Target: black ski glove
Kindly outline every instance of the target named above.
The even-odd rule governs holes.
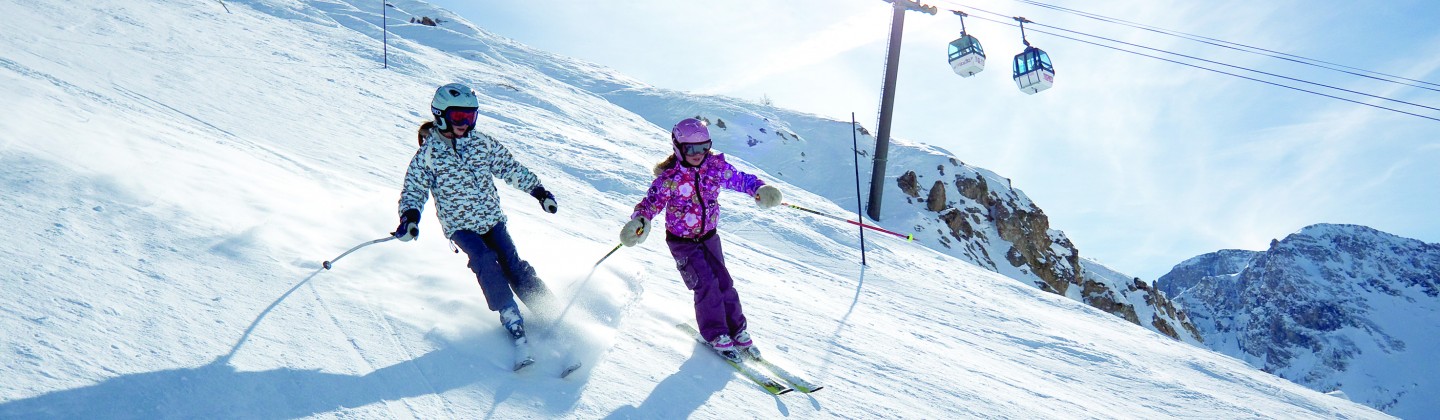
[[[408,209],[401,214],[399,225],[396,230],[392,235],[402,241],[409,241],[418,237],[418,223],[421,216],[419,210],[413,209]]]
[[[548,191],[542,186],[536,186],[530,193],[531,196],[537,199],[544,210],[549,213],[554,214],[558,211],[557,203],[553,194]]]

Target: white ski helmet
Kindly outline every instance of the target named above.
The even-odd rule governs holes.
[[[476,121],[476,110],[478,106],[478,100],[474,91],[466,85],[458,83],[450,83],[442,86],[437,89],[432,100],[431,109],[436,127],[443,132],[451,129],[453,123],[463,123],[473,129]],[[446,112],[451,111],[469,111],[468,113],[462,112],[458,115],[451,115]]]

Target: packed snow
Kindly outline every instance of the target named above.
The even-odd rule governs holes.
[[[632,88],[636,82],[606,69],[523,48],[420,1],[395,0],[389,12],[389,69],[381,69],[380,12],[375,2],[354,0],[92,1],[0,2],[0,134],[0,186],[10,240],[1,242],[0,418],[169,418],[411,417],[426,418],[780,418],[1161,418],[1384,418],[1384,413],[1258,371],[1238,360],[1176,341],[1076,302],[912,243],[869,235],[867,268],[859,264],[858,233],[850,226],[788,209],[759,210],[748,196],[722,195],[721,238],[757,343],[771,357],[827,387],[816,394],[769,395],[672,327],[691,320],[690,298],[659,238],[619,251],[598,266],[651,179],[650,167],[668,153],[667,127],[639,115],[677,103],[702,103],[683,93],[654,90],[604,98],[595,91]],[[325,271],[319,263],[394,229],[400,182],[434,87],[454,80],[468,83],[482,94],[480,129],[498,138],[558,196],[559,214],[545,214],[526,192],[500,187],[516,246],[570,307],[562,319],[574,333],[532,326],[540,356],[537,365],[513,374],[507,336],[486,304],[463,256],[452,253],[429,208],[415,243],[386,242],[358,250]],[[731,159],[784,191],[787,201],[845,216],[852,202],[840,200],[853,174],[849,139],[795,128],[815,159],[845,156],[807,182],[786,183],[780,163]],[[556,378],[564,345],[572,345],[585,367],[567,379]],[[673,109],[677,115],[701,112],[766,118],[757,110]],[[407,23],[417,15],[443,18],[439,28]]]

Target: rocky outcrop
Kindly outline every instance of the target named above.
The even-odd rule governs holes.
[[[898,185],[902,192],[911,197],[919,198],[919,187],[917,175],[914,171],[908,171],[897,178]]]
[[[945,212],[940,215],[940,219],[946,224],[952,237],[960,240],[964,240],[974,236],[975,232],[966,213],[956,210],[955,211]]]
[[[1128,303],[1123,299],[1119,298],[1109,285],[1089,276],[1084,276],[1081,285],[1081,295],[1085,303],[1091,306],[1122,318],[1138,325],[1143,325],[1137,315],[1134,305]],[[1173,329],[1167,335],[1175,337]]]
[[[1100,268],[1089,270],[1082,262],[1077,247],[1060,231],[1052,229],[1045,212],[1009,184],[1009,180],[985,170],[968,166],[956,159],[950,158],[935,167],[935,173],[952,178],[953,182],[936,181],[923,199],[913,201],[924,203],[924,211],[937,212],[934,226],[916,225],[914,232],[938,232],[938,249],[946,250],[978,265],[1031,283],[1038,288],[1072,298],[1131,322],[1182,341],[1199,344],[1199,335],[1182,310],[1171,303],[1162,292],[1137,279]],[[919,174],[911,169],[898,177],[898,185],[907,196],[919,198]],[[924,234],[916,233],[917,242]],[[947,190],[953,185],[954,194]]]
[[[1134,278],[1135,289],[1145,293],[1144,301],[1153,306],[1157,311],[1151,318],[1150,323],[1156,330],[1173,337],[1177,337],[1182,333],[1187,334],[1198,342],[1203,342],[1203,336],[1189,319],[1188,313],[1178,308],[1173,300],[1167,299],[1167,295],[1157,288],[1151,288],[1138,278]],[[1172,322],[1178,324],[1180,330],[1176,329]]]
[[[1051,236],[1048,219],[1041,209],[1029,203],[1001,199],[1000,194],[991,191],[988,181],[977,172],[972,178],[956,174],[956,188],[962,196],[979,204],[986,213],[986,219],[993,222],[999,236],[1013,246],[1006,252],[1006,258],[1013,267],[1025,267],[1043,280],[1045,289],[1064,295],[1072,285],[1079,284],[1079,268],[1078,252],[1067,238],[1058,244],[1065,251],[1064,255],[1057,254],[1052,247],[1057,244]]]
[[[927,210],[934,212],[938,212],[950,207],[947,204],[945,188],[945,184],[941,181],[936,181],[930,189],[926,200],[927,206]]]
[[[1082,261],[1082,300],[1090,305],[1163,334],[1191,344],[1202,345],[1203,338],[1185,311],[1162,291],[1139,278],[1126,276],[1092,261]]]
[[[961,195],[982,205],[983,207],[987,208],[991,207],[992,199],[989,194],[989,190],[987,181],[977,173],[975,177],[962,177],[957,174],[955,183],[958,191]]]

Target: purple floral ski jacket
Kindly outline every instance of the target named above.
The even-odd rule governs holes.
[[[653,222],[654,216],[664,210],[666,214],[666,227],[668,232],[681,237],[696,238],[717,228],[720,206],[718,199],[721,187],[754,196],[759,188],[766,184],[757,177],[740,171],[725,161],[725,155],[717,153],[709,156],[699,167],[688,167],[680,163],[660,170],[644,198],[636,207],[630,218],[643,217]]]

